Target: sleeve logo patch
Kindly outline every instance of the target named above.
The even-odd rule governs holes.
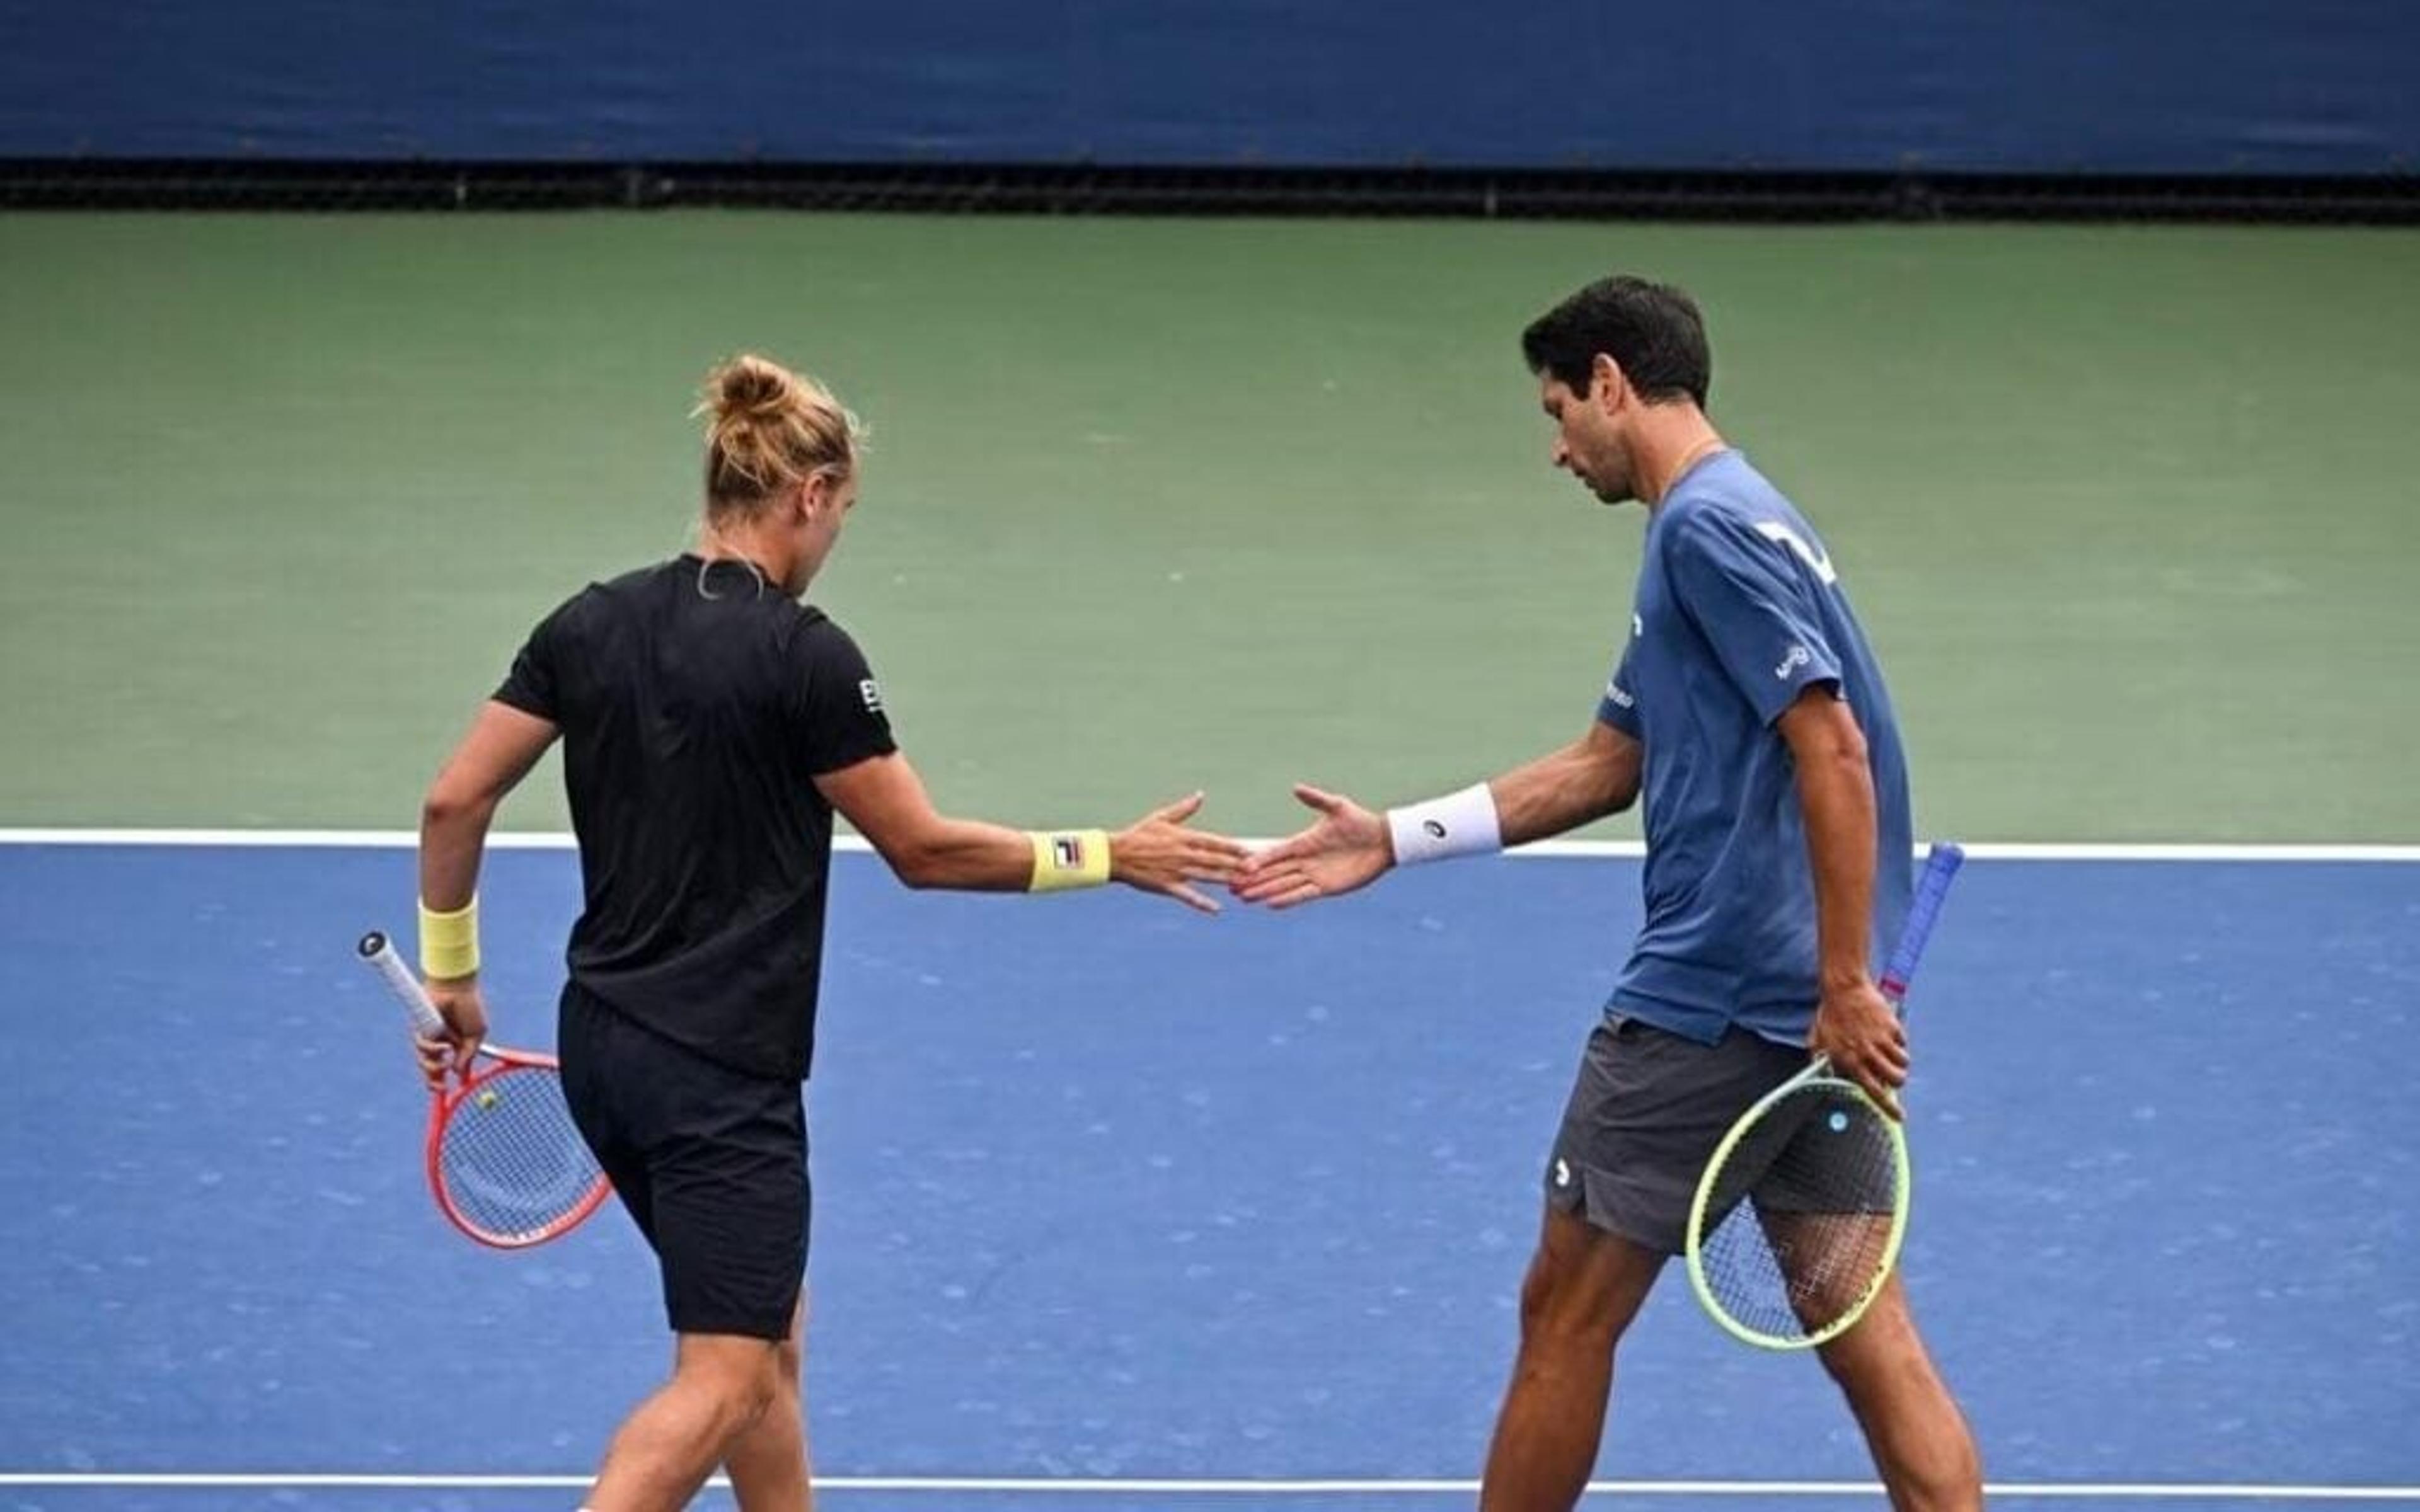
[[[860,681],[858,686],[859,693],[867,713],[879,714],[884,712],[884,703],[879,685],[876,679],[868,678]]]
[[[1786,680],[1792,672],[1809,664],[1813,659],[1810,650],[1804,644],[1792,644],[1774,671],[1776,680]]]
[[[1816,544],[1811,544],[1785,524],[1776,521],[1761,521],[1754,525],[1759,533],[1791,551],[1826,586],[1837,584],[1838,575],[1827,551]]]

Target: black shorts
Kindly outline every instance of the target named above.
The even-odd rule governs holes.
[[[735,1071],[639,1026],[576,985],[567,985],[561,1000],[558,1044],[566,1093],[575,1122],[659,1261],[668,1318],[676,1333],[786,1337],[802,1286],[811,1208],[805,1122],[799,1085]]]
[[[1749,1105],[1807,1066],[1810,1053],[1734,1028],[1711,1047],[1631,1018],[1603,1023],[1592,1031],[1545,1173],[1546,1200],[1597,1227],[1652,1250],[1677,1255],[1684,1248],[1687,1220],[1698,1183],[1721,1138]]]

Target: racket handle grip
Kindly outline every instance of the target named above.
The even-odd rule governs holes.
[[[1879,988],[1894,1004],[1903,1000],[1929,940],[1951,885],[1965,858],[1962,847],[1953,842],[1942,841],[1931,845],[1900,938],[1888,961]]]
[[[356,947],[361,959],[380,975],[390,991],[406,1011],[415,1033],[429,1038],[442,1037],[446,1025],[418,980],[393,949],[390,939],[381,932],[372,931],[363,936]]]

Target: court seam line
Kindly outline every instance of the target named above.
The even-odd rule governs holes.
[[[1964,845],[1970,858],[1987,860],[2076,862],[2158,862],[2420,863],[2420,844],[2318,842],[2070,842],[1976,841]],[[65,827],[0,827],[0,846],[169,847],[407,849],[417,845],[417,834],[411,830]],[[1642,840],[1554,840],[1513,848],[1505,854],[1516,859],[1637,859],[1645,854]],[[570,850],[575,839],[566,832],[497,831],[488,837],[490,848],[508,850]],[[872,849],[861,837],[844,834],[834,836],[834,850],[861,855]],[[1274,842],[1264,838],[1246,838],[1244,843],[1257,847]]]
[[[1459,1479],[1197,1479],[859,1475],[815,1477],[816,1489],[838,1491],[944,1492],[963,1494],[1298,1495],[1465,1494],[1477,1491],[1479,1481]],[[218,1473],[0,1472],[0,1487],[73,1489],[575,1489],[591,1484],[591,1476],[561,1474],[447,1474],[312,1473]],[[1986,1495],[2046,1499],[2094,1498],[2179,1500],[2344,1501],[2420,1501],[2420,1486],[2180,1483],[2000,1482],[1986,1485]],[[1674,1496],[1870,1496],[1882,1492],[1878,1483],[1838,1481],[1610,1480],[1589,1483],[1590,1495]],[[727,1488],[727,1477],[716,1476],[709,1485]]]

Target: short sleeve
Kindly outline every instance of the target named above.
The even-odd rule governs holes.
[[[806,627],[796,645],[802,676],[800,711],[801,741],[808,772],[818,777],[897,750],[879,687],[857,643],[834,623],[818,620]]]
[[[1730,681],[1754,709],[1761,723],[1771,725],[1810,684],[1840,684],[1841,666],[1825,632],[1815,594],[1830,591],[1820,549],[1778,526],[1770,534],[1744,521],[1700,513],[1679,522],[1666,548],[1665,572],[1682,610],[1699,630]]]
[[[1596,719],[1637,741],[1644,737],[1637,709],[1635,693],[1631,678],[1632,659],[1637,641],[1635,636],[1625,646],[1617,666],[1600,699]]]
[[[560,724],[560,670],[563,665],[566,624],[579,601],[577,597],[557,608],[535,627],[514,659],[504,680],[492,695],[493,700],[535,717]]]

